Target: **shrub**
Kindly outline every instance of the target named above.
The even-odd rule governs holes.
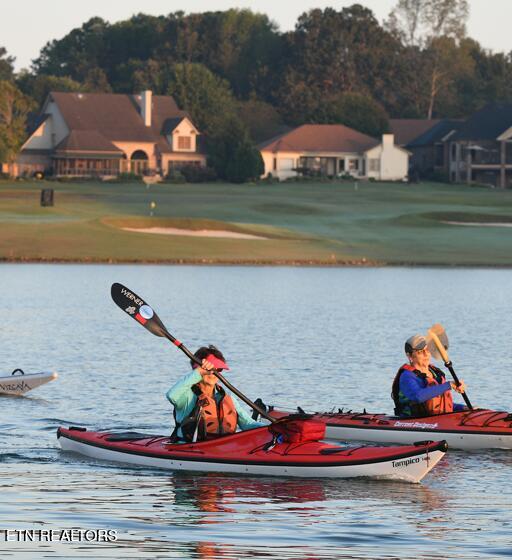
[[[217,180],[217,175],[214,169],[210,167],[204,167],[188,165],[181,168],[179,170],[186,182],[193,183],[198,183],[211,182]]]
[[[167,175],[166,174],[165,181],[167,183],[185,183],[186,181],[185,176],[182,174],[180,169],[171,169]]]
[[[264,172],[264,165],[260,152],[254,146],[244,125],[236,118],[230,117],[220,123],[216,129],[208,139],[209,164],[214,168],[219,178],[235,183],[241,183],[258,179]]]
[[[141,180],[141,176],[136,174],[132,172],[122,172],[124,173],[120,173],[117,177],[117,181],[120,182],[140,182]]]

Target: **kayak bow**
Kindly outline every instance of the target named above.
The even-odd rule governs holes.
[[[59,376],[54,372],[46,372],[25,374],[21,369],[16,369],[9,375],[0,376],[0,394],[14,395],[19,396],[37,387],[47,383],[57,378]]]

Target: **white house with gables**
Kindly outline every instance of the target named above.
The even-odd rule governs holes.
[[[265,165],[264,177],[271,175],[282,180],[302,174],[323,175],[332,177],[349,174],[356,178],[372,178],[376,180],[404,180],[408,175],[409,152],[395,144],[393,134],[384,134],[380,140],[364,134],[343,125],[333,124],[305,124],[277,137],[264,142],[258,146]]]

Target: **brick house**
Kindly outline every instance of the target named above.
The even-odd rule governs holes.
[[[396,143],[408,150],[411,154],[409,165],[410,177],[428,178],[436,173],[448,176],[449,156],[448,139],[457,129],[462,121],[454,119],[390,119],[390,129],[395,135]]]
[[[485,107],[470,117],[446,140],[449,144],[449,153],[450,157],[449,166],[450,180],[454,182],[479,183],[488,184],[502,188],[512,188],[512,104],[493,104]]]

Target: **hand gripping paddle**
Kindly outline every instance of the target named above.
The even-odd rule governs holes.
[[[455,372],[451,361],[448,355],[448,338],[443,326],[439,324],[435,324],[428,330],[427,339],[433,343],[433,347],[430,343],[429,346],[432,352],[433,348],[437,351],[432,353],[435,358],[443,360],[444,364],[450,372],[456,384],[459,386],[460,382]],[[461,394],[466,404],[471,411],[474,408],[465,392]]]
[[[111,289],[111,295],[113,300],[121,309],[153,334],[160,337],[166,338],[170,341],[190,359],[200,366],[202,362],[193,355],[183,343],[170,334],[151,306],[150,306],[140,297],[124,286],[118,283],[113,283]],[[220,381],[250,407],[272,423],[276,421],[263,410],[237,389],[220,374],[215,368],[213,372]]]

